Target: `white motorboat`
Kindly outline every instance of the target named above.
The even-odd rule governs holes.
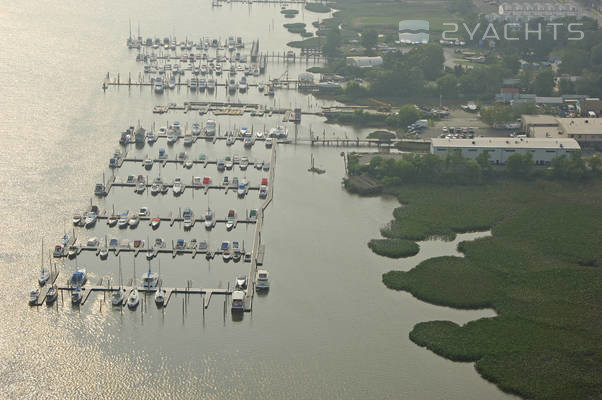
[[[120,287],[118,290],[111,295],[111,302],[113,306],[119,306],[123,304],[124,299],[125,295],[125,290]]]
[[[190,208],[185,208],[182,214],[184,226],[184,229],[187,230],[191,229],[194,223],[194,214]]]
[[[142,194],[144,191],[146,187],[146,184],[143,182],[137,182],[136,185],[135,192],[139,194]]]
[[[245,178],[243,180],[238,186],[237,192],[238,196],[239,197],[243,197],[247,194],[248,190],[248,183]]]
[[[149,268],[147,272],[143,274],[141,282],[143,287],[143,288],[147,288],[151,289],[156,287],[158,283],[159,279],[159,277],[158,273],[152,273],[150,267]]]
[[[81,223],[82,217],[81,215],[74,215],[72,219],[73,225],[79,225]]]
[[[156,305],[160,307],[164,306],[165,302],[165,296],[162,289],[158,287],[155,293],[155,297],[154,300]]]
[[[206,136],[215,136],[216,132],[216,121],[212,119],[208,119],[206,125]]]
[[[288,137],[288,130],[283,126],[278,126],[275,128],[270,129],[269,136],[271,138],[283,139]]]
[[[230,209],[226,218],[226,228],[227,230],[231,230],[234,226],[236,221],[236,214],[235,210],[231,209]]]
[[[227,261],[231,259],[230,246],[230,242],[228,241],[223,241],[221,244],[220,251],[221,249],[223,260],[226,261]]]
[[[248,282],[247,277],[246,275],[242,275],[237,277],[235,283],[235,290],[243,290],[247,289]]]
[[[182,183],[181,178],[177,177],[178,178],[175,178],[172,189],[173,192],[175,196],[182,194],[184,188]]]
[[[160,218],[153,218],[151,221],[151,225],[152,229],[157,229],[159,227],[161,220]]]
[[[119,228],[126,228],[128,225],[129,218],[127,212],[123,212],[120,216],[118,222],[118,224]]]
[[[157,139],[153,131],[151,129],[147,134],[146,138],[148,143],[151,144],[155,143]]]
[[[204,222],[206,229],[212,229],[215,225],[216,223],[214,215],[214,211],[210,209],[208,209],[204,217]]]
[[[153,183],[150,189],[151,195],[157,195],[160,191],[161,188],[159,184],[155,183]]]
[[[265,147],[269,149],[270,148],[272,147],[273,143],[273,139],[271,138],[267,138],[265,141]]]
[[[259,92],[263,92],[265,88],[265,85],[263,83],[259,83],[258,86],[258,88]]]
[[[144,168],[148,170],[150,170],[153,166],[153,160],[149,157],[148,157],[144,160],[143,164]]]
[[[138,215],[134,215],[128,219],[128,226],[133,229],[137,227],[139,223],[139,219],[140,220]]]
[[[96,223],[97,219],[97,214],[93,211],[91,211],[87,213],[85,220],[85,227],[87,228],[92,226]]]
[[[138,306],[140,299],[138,291],[135,287],[130,293],[127,300],[127,305],[129,309],[134,309]]]
[[[257,138],[259,139],[263,138],[264,134],[264,132],[260,130],[259,130],[255,133]]]
[[[239,84],[239,88],[240,92],[246,92],[248,87],[247,83],[246,76],[243,76],[240,81]]]
[[[109,254],[108,248],[103,246],[99,251],[99,255],[100,259],[104,260],[105,259],[108,257],[108,252]]]
[[[231,170],[232,169],[234,164],[232,158],[230,156],[226,156],[225,161],[225,167],[227,170]]]
[[[118,217],[114,215],[112,215],[107,218],[107,225],[110,227],[114,227],[118,222]]]
[[[234,291],[232,294],[232,298],[231,311],[236,312],[243,312],[244,310],[245,293],[242,291]]]
[[[240,161],[239,168],[244,171],[245,170],[248,168],[249,162],[248,157],[244,156],[243,156]]]
[[[216,87],[216,83],[215,79],[211,78],[207,80],[207,90],[212,91],[214,91]]]
[[[177,141],[178,137],[178,136],[177,132],[173,129],[169,129],[167,132],[167,143],[169,144],[173,144]]]
[[[269,278],[269,274],[267,270],[261,269],[257,271],[256,280],[256,284],[255,286],[257,290],[268,290],[270,287]]]
[[[193,136],[189,134],[188,134],[184,136],[184,145],[187,146],[191,146],[193,143]]]

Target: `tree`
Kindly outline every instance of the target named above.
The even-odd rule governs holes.
[[[453,98],[457,97],[458,91],[458,80],[454,74],[449,73],[437,78],[436,83],[440,94],[447,98]]]
[[[410,66],[419,68],[423,71],[424,77],[428,80],[435,80],[442,73],[444,60],[443,50],[441,46],[433,43],[422,46],[413,48],[410,52],[407,53],[405,59]]]
[[[341,42],[341,35],[338,27],[334,27],[328,31],[326,37],[326,41],[323,47],[324,54],[328,57],[334,57],[339,54],[339,49]]]
[[[551,69],[547,69],[538,73],[535,80],[535,93],[539,96],[550,96],[553,94],[554,84],[554,73]]]
[[[484,150],[477,156],[475,160],[480,167],[483,172],[485,172],[489,173],[491,170],[490,157],[491,159],[490,154],[488,150]]]
[[[366,48],[367,52],[367,53],[372,54],[372,50],[376,45],[378,41],[378,34],[375,30],[371,29],[362,33],[361,41],[362,45]]]
[[[532,153],[529,152],[523,155],[516,153],[509,157],[506,162],[506,170],[510,176],[521,178],[525,178],[531,175],[534,163]]]

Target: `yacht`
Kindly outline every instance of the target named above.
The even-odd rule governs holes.
[[[194,215],[191,209],[190,208],[186,208],[183,212],[182,217],[183,215],[184,229],[188,230],[192,228],[194,221]]]
[[[37,305],[38,299],[40,292],[39,288],[34,288],[36,289],[31,290],[29,294],[29,305]]]
[[[244,305],[245,293],[242,291],[234,291],[232,294],[232,298],[231,311],[234,312],[243,312],[244,310]]]
[[[139,223],[139,217],[138,215],[134,215],[128,220],[128,224],[131,229],[132,227],[132,229],[137,227]]]
[[[215,136],[216,132],[216,124],[215,120],[211,119],[208,119],[206,125],[206,135],[209,136]]]
[[[183,185],[181,181],[181,178],[177,177],[174,181],[172,190],[175,196],[182,194],[182,193],[184,189]]]
[[[216,86],[216,82],[215,79],[211,78],[207,80],[207,87],[208,91],[214,91]]]
[[[160,307],[164,306],[165,302],[165,297],[162,289],[161,288],[157,288],[154,299],[155,303],[158,307]]]
[[[156,288],[157,285],[159,280],[159,276],[158,273],[152,273],[150,267],[149,268],[147,272],[143,274],[142,279],[142,284],[143,288],[147,288],[149,289]]]
[[[194,122],[196,123],[193,123],[191,131],[193,135],[197,136],[201,134],[201,128],[199,124],[199,123]]]
[[[240,81],[239,86],[240,93],[241,92],[246,92],[248,86],[247,83],[246,76],[243,76]]]
[[[40,273],[38,277],[38,282],[40,286],[44,286],[50,278],[50,273],[49,269],[43,266],[42,267]]]
[[[129,309],[134,309],[138,306],[140,299],[138,291],[135,287],[130,293],[127,300],[127,305]]]
[[[110,227],[114,227],[118,222],[118,217],[114,215],[112,215],[107,218],[107,225]]]
[[[96,225],[95,224],[97,220],[97,216],[95,212],[93,211],[91,211],[87,213],[85,220],[85,227],[88,228],[94,225]]]
[[[255,286],[256,290],[267,290],[270,288],[269,279],[269,274],[267,270],[266,270],[261,269],[257,271],[256,280],[256,284]]]
[[[118,290],[111,295],[111,302],[113,306],[119,306],[123,304],[124,299],[125,295],[124,291],[125,290],[120,287]]]
[[[128,219],[129,221],[128,213],[126,212],[122,212],[124,213],[121,213],[119,218],[118,223],[119,228],[126,228],[128,225]]]
[[[241,255],[241,252],[240,245],[238,241],[233,241],[232,244],[232,255],[233,261],[237,262],[240,261],[242,253]]]
[[[223,241],[221,244],[220,250],[222,251],[223,260],[226,261],[230,260],[231,259],[230,248],[230,242],[228,241]]]
[[[105,260],[108,256],[108,248],[103,246],[99,251],[99,256],[101,260]]]
[[[71,296],[71,301],[73,305],[79,305],[81,302],[83,295],[83,294],[80,288],[78,287],[77,287],[72,291]]]
[[[235,290],[246,290],[247,288],[248,283],[247,276],[243,275],[242,276],[238,276],[236,279],[235,286]]]
[[[71,285],[76,287],[83,286],[87,281],[87,272],[85,268],[78,268],[72,275],[70,282]]]
[[[58,291],[56,287],[54,285],[50,287],[46,295],[46,304],[49,305],[53,304],[56,299],[57,299],[58,295]]]
[[[236,214],[235,210],[231,209],[232,210],[229,210],[226,220],[226,228],[227,230],[231,230],[234,226],[236,219]]]
[[[288,131],[285,127],[281,126],[277,126],[276,128],[272,128],[269,133],[269,137],[278,139],[281,138],[287,138],[288,136]]]
[[[139,194],[142,194],[146,188],[146,184],[143,182],[137,182],[136,185],[135,192]]]
[[[208,209],[204,217],[204,220],[205,228],[210,230],[211,229],[215,226],[216,223],[214,215],[214,211],[210,209]]]
[[[154,92],[158,94],[162,94],[164,90],[164,88],[163,79],[159,77],[155,79],[154,86]]]
[[[232,169],[234,164],[232,158],[230,156],[226,156],[225,161],[225,167],[227,170],[231,170]]]
[[[230,93],[235,93],[237,89],[237,85],[238,86],[234,78],[230,78],[228,82],[228,89]]]

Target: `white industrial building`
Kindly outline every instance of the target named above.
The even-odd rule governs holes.
[[[378,66],[383,64],[383,58],[379,56],[370,57],[366,56],[358,56],[356,57],[347,57],[346,60],[347,65],[362,68],[370,68],[374,66]]]
[[[575,5],[551,3],[552,2],[542,3],[519,3],[511,2],[513,3],[504,2],[499,6],[498,15],[502,20],[513,22],[526,22],[532,19],[537,19],[542,18],[547,21],[552,21],[556,19],[570,17],[579,17],[579,10]]]
[[[533,156],[533,160],[536,165],[544,165],[548,164],[557,156],[580,150],[579,144],[573,139],[551,139],[517,138],[489,137],[491,138],[458,139],[436,138],[432,139],[431,143],[430,152],[436,155],[443,156],[447,155],[450,151],[460,150],[463,156],[467,158],[476,159],[478,155],[484,151],[489,151],[490,161],[493,164],[505,164],[508,158],[516,153],[525,154],[530,152]]]

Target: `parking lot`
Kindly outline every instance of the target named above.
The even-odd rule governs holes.
[[[473,128],[474,134],[475,136],[496,137],[503,137],[508,136],[509,132],[504,130],[496,130],[492,128],[480,119],[479,113],[474,113],[466,112],[460,109],[450,110],[450,116],[434,122],[433,126],[423,129],[419,137],[424,138],[438,138],[443,132],[443,127],[449,128],[452,127],[456,129],[468,128]]]

